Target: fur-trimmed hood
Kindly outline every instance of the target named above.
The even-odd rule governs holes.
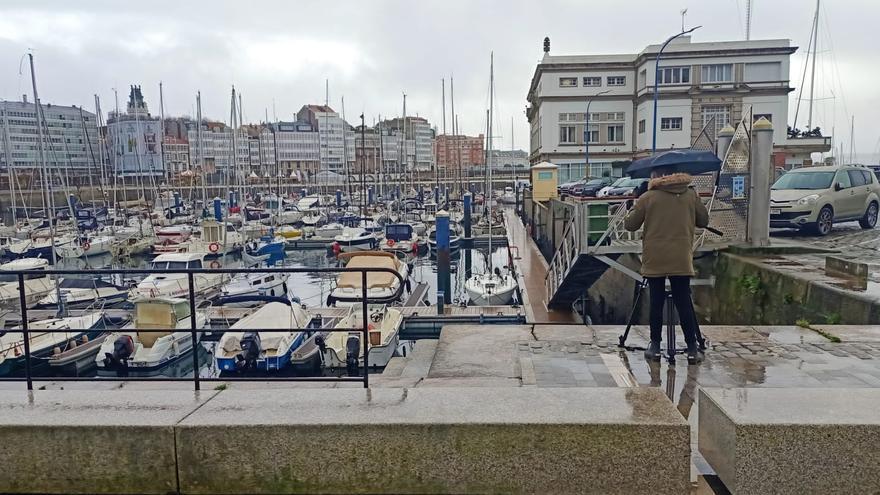
[[[676,173],[651,179],[649,183],[649,190],[661,190],[677,194],[680,194],[686,191],[692,182],[692,175],[685,173]]]

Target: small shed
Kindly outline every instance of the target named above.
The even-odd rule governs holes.
[[[534,165],[530,168],[530,176],[532,188],[532,199],[535,201],[545,201],[558,198],[558,166],[550,162],[545,161]]]

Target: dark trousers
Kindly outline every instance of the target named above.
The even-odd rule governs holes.
[[[680,324],[686,343],[690,346],[696,343],[696,335],[699,328],[692,301],[690,286],[690,277],[686,276],[668,276],[670,282],[672,299],[679,316]],[[652,341],[662,342],[663,317],[666,295],[665,282],[667,277],[647,277],[650,294],[650,337]]]

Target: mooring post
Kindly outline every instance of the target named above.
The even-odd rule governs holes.
[[[472,203],[473,195],[469,192],[464,194],[463,201],[463,206],[464,216],[463,218],[464,236],[465,239],[470,239],[472,236],[471,226],[472,220]]]
[[[220,197],[215,197],[213,201],[213,206],[215,219],[219,222],[221,222],[223,218],[222,211],[222,206]]]
[[[374,191],[373,186],[369,186],[367,190],[367,203],[368,205],[372,205],[374,201]]]
[[[174,210],[175,214],[179,214],[180,213],[181,203],[181,199],[180,192],[178,191],[174,191],[173,194],[174,206]]]
[[[449,304],[451,301],[450,254],[450,220],[449,213],[443,209],[437,212],[435,219],[437,248],[437,286],[438,294],[442,291],[444,294],[444,301]]]
[[[771,156],[772,152],[773,128],[771,123],[763,117],[752,126],[750,181],[749,214],[747,235],[749,243],[753,246],[760,247],[770,246],[769,225],[770,192],[772,172]]]
[[[335,193],[335,200],[337,208],[342,206],[342,191],[338,188]]]

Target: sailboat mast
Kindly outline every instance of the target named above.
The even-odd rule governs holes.
[[[346,193],[350,200],[352,199],[351,182],[350,178],[351,174],[348,165],[348,149],[346,135],[346,128],[347,123],[346,116],[344,99],[344,95],[341,95],[341,100],[343,124],[342,126],[343,142],[343,161],[344,185],[346,189]],[[361,195],[363,195],[365,191],[361,191]]]
[[[492,174],[491,160],[492,156],[492,136],[493,128],[492,121],[494,114],[494,52],[490,52],[490,81],[489,112],[488,116],[489,120],[487,143],[487,192],[486,199],[489,203],[488,217],[487,225],[489,233],[488,242],[488,262],[490,275],[492,271],[492,228],[493,217],[492,190],[492,184],[491,180]]]
[[[164,108],[163,85],[161,81],[159,83],[160,109],[160,132],[159,143],[160,155],[164,169],[165,167],[167,173],[167,164],[165,164],[165,150],[164,146],[165,136],[165,119]]]
[[[7,171],[10,191],[11,209],[13,225],[17,224],[15,201],[14,178],[13,168],[11,158],[11,148],[9,135],[8,110],[8,101],[4,106],[3,112],[4,136],[4,160]]]
[[[204,164],[202,142],[202,123],[201,106],[200,91],[198,91],[196,100],[197,106],[197,131],[196,136],[197,140],[198,166],[200,166],[203,197],[203,208],[207,208],[208,204],[208,197],[206,180],[207,176]]]
[[[813,35],[814,39],[813,46],[813,55],[811,73],[810,98],[809,101],[808,124],[807,129],[812,131],[812,122],[814,99],[815,73],[816,61],[816,56],[818,52],[818,23],[820,4],[820,0],[816,0],[816,10],[814,18]]]
[[[55,213],[52,203],[50,180],[47,173],[43,145],[43,124],[44,120],[38,95],[35,74],[33,55],[29,53],[28,55],[29,59],[35,109],[35,113],[38,132],[38,158],[40,163],[41,173],[41,177],[43,181],[43,191],[46,196],[45,202],[47,210],[46,216],[49,221],[50,242],[52,254],[52,260],[53,266],[57,266],[57,254],[55,248]],[[56,278],[55,288],[57,300],[59,303],[59,311],[63,311],[62,309],[60,289]]]

